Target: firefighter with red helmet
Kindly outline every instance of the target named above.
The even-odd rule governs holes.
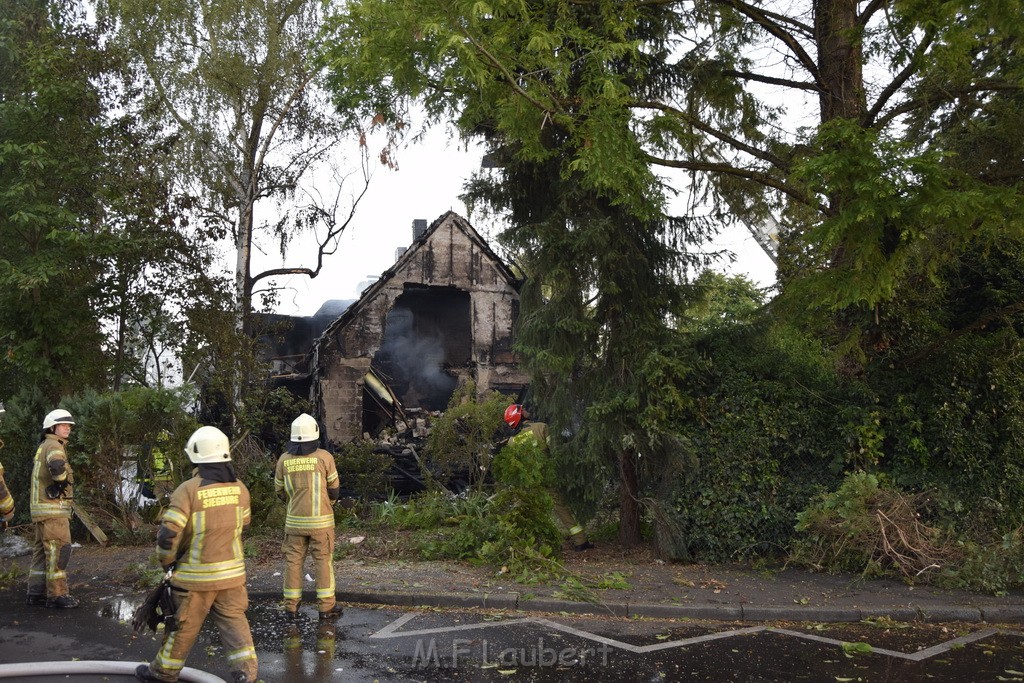
[[[525,441],[542,450],[545,456],[550,457],[549,440],[549,431],[546,423],[530,421],[527,409],[521,404],[511,404],[504,412],[504,421],[516,433],[510,438],[509,443]],[[548,492],[552,497],[554,514],[563,531],[571,540],[574,550],[583,551],[594,547],[587,537],[583,526],[578,523],[560,491],[549,488]]]

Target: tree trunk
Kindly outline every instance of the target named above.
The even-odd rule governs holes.
[[[630,449],[619,452],[620,504],[619,535],[618,542],[624,546],[630,546],[638,544],[641,540],[640,529],[640,521],[638,476],[634,454]]]
[[[815,40],[818,51],[818,66],[822,89],[819,95],[822,123],[838,118],[858,119],[866,112],[866,100],[863,78],[862,32],[857,22],[857,0],[815,0],[814,7],[815,13],[814,20]]]
[[[251,291],[252,287],[250,274],[251,262],[251,253],[253,230],[253,206],[251,202],[243,200],[240,207],[239,222],[236,238],[235,300],[235,330],[242,334],[246,331],[251,305]]]

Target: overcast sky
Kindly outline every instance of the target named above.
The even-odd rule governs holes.
[[[466,213],[466,207],[458,198],[464,182],[480,165],[480,148],[465,150],[456,142],[448,140],[444,129],[431,130],[423,142],[410,145],[399,152],[399,170],[390,170],[371,158],[372,177],[369,188],[335,254],[327,259],[319,276],[314,279],[296,276],[277,282],[290,288],[282,293],[278,313],[306,316],[314,314],[327,299],[357,299],[360,284],[377,277],[394,263],[397,248],[408,246],[411,240],[413,219],[424,219],[430,223],[450,209],[467,218],[494,247],[493,234],[496,227]],[[735,253],[736,263],[719,265],[715,270],[744,274],[760,286],[770,286],[775,280],[774,266],[747,230],[736,228],[720,236],[715,245]],[[289,247],[288,265],[297,265],[303,249],[307,255],[306,264],[312,264],[315,254],[308,243],[298,241]],[[254,269],[280,266],[280,256],[269,249],[267,255],[254,254]]]

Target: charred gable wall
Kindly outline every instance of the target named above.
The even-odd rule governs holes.
[[[493,389],[513,390],[526,381],[512,352],[513,331],[518,310],[517,281],[466,220],[450,212],[440,217],[363,296],[329,327],[314,345],[311,396],[319,409],[328,439],[339,444],[359,437],[364,431],[364,377],[371,367],[382,376],[406,408],[443,409],[456,385],[472,377],[481,394]]]

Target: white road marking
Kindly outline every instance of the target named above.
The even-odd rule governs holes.
[[[759,626],[716,632],[694,637],[640,646],[627,643],[540,617],[528,617],[503,621],[493,621],[451,626],[399,631],[400,628],[419,616],[420,612],[408,612],[368,637],[377,639],[400,638],[531,623],[630,652],[640,654],[687,646],[722,639],[753,634],[761,632],[774,633],[835,646],[842,647],[845,641],[787,629]],[[913,653],[906,653],[872,646],[872,653],[912,661],[921,661],[963,645],[978,641],[993,635],[1001,634],[1024,638],[1024,633],[990,628],[950,640]]]

